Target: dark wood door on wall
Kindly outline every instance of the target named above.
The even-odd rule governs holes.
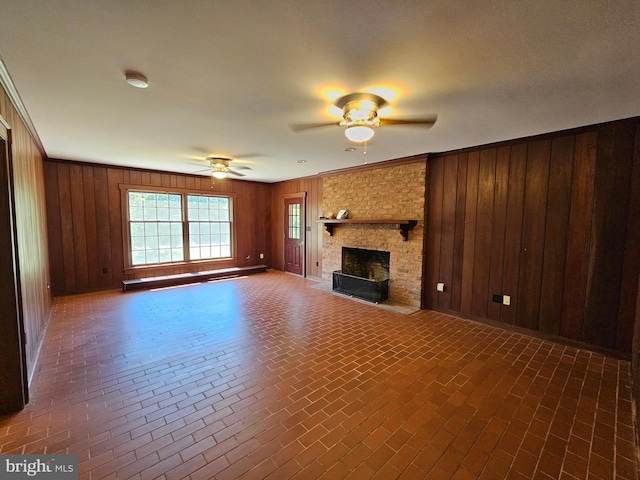
[[[285,271],[299,275],[303,275],[304,234],[303,223],[303,198],[299,197],[297,198],[289,198],[285,199],[284,204],[285,250]]]

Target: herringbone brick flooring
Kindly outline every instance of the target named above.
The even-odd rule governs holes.
[[[169,289],[124,294],[114,291],[57,298],[31,390],[31,403],[20,413],[0,419],[0,453],[78,453],[81,479],[362,479],[631,479],[638,480],[631,410],[629,363],[429,311],[404,316],[312,288],[313,282],[275,271],[248,277]]]

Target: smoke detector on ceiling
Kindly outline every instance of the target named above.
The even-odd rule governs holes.
[[[126,81],[131,85],[137,88],[147,88],[149,84],[148,83],[148,79],[143,75],[137,72],[127,71],[125,74]]]

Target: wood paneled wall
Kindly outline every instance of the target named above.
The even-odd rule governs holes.
[[[305,240],[305,275],[312,278],[322,279],[322,225],[317,223],[317,219],[322,215],[322,177],[315,176],[271,184],[271,210],[270,225],[271,265],[273,269],[284,270],[284,197],[288,195],[300,193],[306,195]]]
[[[640,408],[640,287],[639,289],[637,299],[635,319],[635,325],[633,337],[631,370],[632,384],[632,398],[635,405],[635,411],[638,412]],[[636,439],[640,439],[640,421],[638,421],[636,416]],[[638,281],[640,285],[640,277]]]
[[[9,124],[11,140],[10,146],[12,159],[16,238],[12,248],[16,248],[19,264],[19,273],[22,313],[26,339],[25,352],[28,374],[32,374],[50,313],[51,299],[49,288],[49,270],[44,189],[43,156],[6,92],[0,86],[0,116]]]
[[[150,276],[149,271],[125,274],[124,265],[121,198],[120,184],[129,184],[165,188],[176,188],[205,193],[235,193],[236,260],[217,265],[223,267],[252,265],[269,262],[269,258],[259,259],[259,253],[268,253],[269,209],[269,185],[230,179],[218,180],[212,190],[210,178],[199,176],[132,169],[48,159],[45,164],[47,214],[49,219],[49,241],[51,256],[51,275],[53,294],[57,296],[113,288],[121,288],[123,279]],[[153,270],[153,275],[165,275],[195,271],[203,265],[171,266]],[[210,265],[204,269],[217,268]]]
[[[486,319],[629,354],[632,343],[640,267],[640,149],[640,119],[636,118],[507,143],[430,156],[428,168],[428,203],[424,303],[427,308],[458,313],[472,318]],[[511,306],[491,301],[494,294],[511,296]],[[435,291],[438,281],[446,284],[446,292]]]

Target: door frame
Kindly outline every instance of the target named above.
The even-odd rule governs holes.
[[[281,195],[281,200],[282,226],[282,272],[294,274],[290,272],[286,272],[286,235],[287,237],[285,217],[288,213],[286,210],[286,200],[300,198],[301,200],[301,228],[303,244],[302,253],[302,272],[301,276],[305,279],[306,275],[307,243],[306,201],[307,191],[291,193]]]
[[[4,353],[9,362],[15,369],[14,371],[5,371],[5,375],[0,382],[4,385],[4,395],[0,396],[0,414],[21,410],[29,402],[29,383],[26,353],[26,337],[24,321],[18,250],[12,148],[12,130],[4,118],[0,115],[0,144],[3,149],[1,167],[3,171],[0,177],[5,177],[0,193],[4,197],[3,202],[7,208],[9,228],[3,234],[2,243],[8,244],[8,250],[0,253],[11,266],[8,277],[2,280],[6,282],[2,289],[1,300],[9,314],[8,323],[2,326],[4,340],[14,339],[15,343],[3,345]]]

